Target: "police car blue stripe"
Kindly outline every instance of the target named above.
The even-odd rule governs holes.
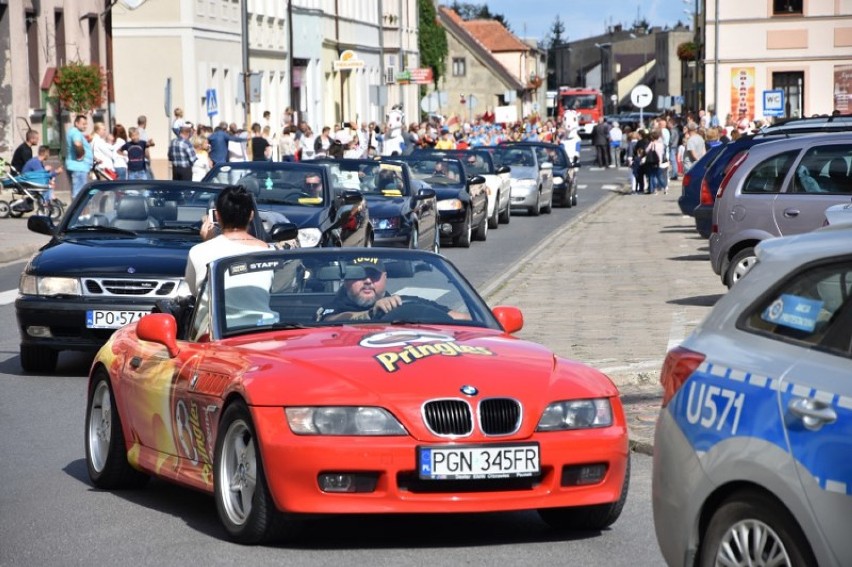
[[[852,397],[844,396],[795,383],[795,376],[784,380],[720,365],[704,360],[675,395],[668,409],[698,454],[703,455],[719,442],[734,437],[755,437],[774,444],[788,453],[792,447],[794,458],[813,475],[814,480],[822,489],[834,493],[852,495],[852,461],[847,463],[847,457],[814,442],[814,432],[806,430],[797,422],[792,422],[784,424],[775,398],[780,392],[782,407],[786,408],[793,398],[808,398],[833,407],[838,412],[837,423],[824,425],[823,435],[834,436],[843,435],[839,428],[852,420]],[[721,415],[729,399],[736,400],[743,395],[742,412],[737,415],[736,404],[728,408],[726,419],[709,422],[711,411],[704,412],[707,403],[717,406],[717,415]]]

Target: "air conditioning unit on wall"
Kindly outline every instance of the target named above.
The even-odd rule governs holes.
[[[390,66],[385,68],[385,84],[396,84],[396,76],[395,78],[396,72],[394,66]]]

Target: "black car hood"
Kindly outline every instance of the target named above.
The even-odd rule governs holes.
[[[189,249],[200,240],[196,239],[155,239],[141,237],[133,239],[117,238],[77,238],[52,241],[33,257],[27,268],[27,272],[42,275],[60,274],[64,276],[101,275],[124,275],[182,277],[185,271]]]
[[[282,214],[287,217],[288,221],[296,224],[298,228],[320,228],[323,213],[329,209],[323,208],[299,206],[273,205],[258,203],[258,210],[269,210]]]
[[[452,199],[457,198],[467,202],[468,198],[468,195],[462,186],[431,186],[435,190],[436,196],[438,201],[448,199]]]
[[[401,215],[406,208],[406,204],[410,197],[394,197],[372,196],[367,195],[366,198],[371,218],[389,218]]]

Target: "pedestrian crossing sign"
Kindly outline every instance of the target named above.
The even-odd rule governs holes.
[[[212,117],[218,114],[218,105],[216,93],[216,89],[207,89],[205,99],[206,97],[206,103],[208,117]]]

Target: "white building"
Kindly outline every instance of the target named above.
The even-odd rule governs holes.
[[[836,109],[844,113],[852,113],[852,0],[757,0],[746,2],[739,0],[706,0],[704,8],[705,33],[702,49],[704,68],[704,94],[707,108],[715,110],[722,121],[730,113],[735,120],[741,115],[750,119],[769,115],[779,98],[768,92],[769,108],[764,108],[764,93],[770,90],[783,92],[784,103],[779,115],[789,117],[829,114]]]

